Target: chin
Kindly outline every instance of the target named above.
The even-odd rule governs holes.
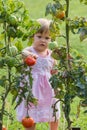
[[[40,51],[44,51],[48,48],[45,46],[41,47],[39,49]]]

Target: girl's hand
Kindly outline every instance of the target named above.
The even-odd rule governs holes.
[[[36,60],[38,57],[38,55],[34,54],[35,53],[30,52],[29,56],[31,56],[35,58]]]
[[[35,58],[36,59],[39,57],[35,54],[29,51],[25,50],[23,50],[22,52],[22,56],[24,60],[27,56],[31,56]]]

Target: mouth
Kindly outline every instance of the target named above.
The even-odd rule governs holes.
[[[42,43],[42,44],[39,45],[42,46],[44,46],[42,47],[46,46],[46,45]]]

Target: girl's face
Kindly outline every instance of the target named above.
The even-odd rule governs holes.
[[[40,52],[45,51],[48,47],[48,45],[51,40],[49,33],[50,32],[43,33],[45,32],[41,33],[38,33],[34,35],[34,41],[33,45],[36,50]]]

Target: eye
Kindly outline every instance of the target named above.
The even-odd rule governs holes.
[[[40,39],[43,37],[40,36],[36,36]]]
[[[49,37],[45,37],[46,40],[49,40],[51,38]]]

